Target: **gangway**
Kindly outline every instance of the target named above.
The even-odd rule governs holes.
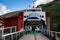
[[[48,40],[50,39],[41,34],[26,34],[21,38],[18,40]]]
[[[49,38],[41,33],[36,33],[36,32],[34,34],[31,34],[31,33],[29,34],[29,33],[27,34],[25,33],[25,31],[16,31],[11,33],[6,33],[6,34],[2,33],[2,36],[0,36],[0,40],[49,40]],[[53,33],[55,33],[55,36],[56,36],[57,40],[60,40],[60,39],[58,39],[58,34],[60,34],[60,32],[55,32],[55,31],[45,31],[48,32],[48,34],[51,34],[53,36]],[[4,28],[7,29],[7,28]],[[2,32],[3,32],[3,31]],[[48,36],[49,36],[49,35]]]

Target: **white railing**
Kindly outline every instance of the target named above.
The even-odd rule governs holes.
[[[8,33],[12,33],[13,31],[16,32],[17,28],[16,26],[12,26],[10,27],[2,28],[3,33],[2,31],[2,33],[3,35]]]
[[[47,34],[48,32],[50,38],[50,34],[52,38],[55,34],[57,40],[60,40],[60,37],[58,37],[58,33],[60,36],[60,32],[53,31],[47,30]]]
[[[2,33],[0,38],[3,40],[14,40],[15,37],[15,40],[19,40],[17,38],[20,38],[21,35],[19,34],[25,30],[22,30],[22,27],[20,31],[15,31],[17,30],[16,26],[11,26],[13,27],[2,28],[1,30],[2,32],[0,33]],[[11,29],[7,31],[9,31],[9,33],[4,33],[5,29]],[[14,32],[11,31],[15,30],[14,31]],[[14,29],[13,30],[13,28],[14,28]],[[20,37],[18,37],[18,36],[19,36]]]
[[[16,26],[6,27],[6,28],[3,27],[0,29],[0,39],[3,39],[3,36],[5,37],[5,36],[8,36],[9,35],[9,33],[13,33],[13,31],[16,32]],[[7,30],[7,31],[4,30]],[[7,31],[8,31],[8,32]]]
[[[2,33],[2,37],[1,35],[2,40],[6,40],[7,37],[8,38],[9,35],[10,39],[7,39],[7,40],[13,40],[15,35],[16,40],[19,40],[16,38],[20,38],[20,33],[22,31],[16,31],[16,26],[14,26],[15,30],[15,32],[11,32],[13,31],[13,27],[10,27],[1,29]],[[49,34],[51,34],[53,37],[54,33],[53,35],[54,32],[57,39],[58,38],[58,34],[60,34],[60,32],[53,31],[47,30],[46,32]],[[10,29],[10,33],[4,34],[4,29]],[[16,36],[18,36],[19,34],[19,37]],[[50,36],[51,35],[49,35],[49,36]]]
[[[11,39],[9,40],[13,40],[15,38],[13,37],[15,33],[16,37],[15,35],[16,40],[19,40],[17,38],[18,34],[20,36],[20,31],[16,32],[15,32],[3,35],[2,38],[4,40],[6,40],[6,37],[11,36]],[[21,37],[19,37],[19,38],[20,38]]]

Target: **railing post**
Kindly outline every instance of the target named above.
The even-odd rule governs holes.
[[[10,29],[10,33],[12,33],[12,26]],[[11,40],[13,40],[13,35],[11,35]]]
[[[49,38],[50,36],[50,30],[49,32]]]
[[[12,33],[12,26],[10,29],[10,33]]]
[[[4,34],[4,27],[3,25],[2,32],[2,40],[5,40],[5,36],[3,36]]]
[[[51,35],[53,38],[53,33],[51,31]]]
[[[3,37],[4,33],[4,26],[2,29],[2,40],[5,40],[5,37]]]
[[[15,31],[16,33],[16,28],[17,28],[15,25]]]
[[[19,33],[19,38],[20,36],[20,31]]]
[[[17,40],[17,32],[16,34],[16,40]],[[15,27],[15,33],[16,31],[16,25]]]
[[[11,40],[13,40],[13,33],[11,36]]]
[[[17,32],[16,34],[16,40],[17,40]]]
[[[5,40],[5,38],[4,36],[2,40]]]
[[[15,29],[14,31],[16,32],[16,25],[15,27],[14,25]],[[16,34],[16,40],[17,40],[17,32]]]
[[[2,40],[3,40],[3,28],[2,30]]]
[[[58,36],[57,38],[57,32],[55,34],[57,40]]]

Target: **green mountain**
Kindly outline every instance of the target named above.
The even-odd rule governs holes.
[[[55,31],[59,31],[60,33],[60,0],[56,0],[52,2],[46,4],[38,5],[37,8],[41,7],[43,10],[44,11],[50,11],[51,13],[51,30]],[[56,25],[53,24],[57,23],[56,24]]]

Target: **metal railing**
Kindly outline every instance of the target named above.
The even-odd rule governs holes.
[[[46,31],[49,37],[51,37],[55,36],[57,40],[60,40],[60,32],[52,31],[48,30]]]
[[[12,33],[17,31],[17,27],[16,26],[13,26],[5,28],[1,29],[3,30],[3,35],[8,33]]]
[[[16,26],[10,26],[12,27],[2,28],[1,31],[0,29],[1,33],[0,39],[3,40],[18,40],[20,37],[22,33],[22,36],[24,31],[20,30],[22,31],[17,31],[17,30]]]
[[[3,28],[1,29],[2,34],[0,38],[2,38],[2,40],[19,40],[19,39],[21,35],[20,35],[21,34],[21,31],[16,31],[16,26],[13,26],[13,27],[7,27],[7,28]],[[47,32],[47,34],[49,34],[48,36],[50,37],[50,35],[53,37],[54,34],[55,34],[57,40],[58,39],[58,34],[60,35],[60,32],[50,31],[50,30],[45,31]],[[9,31],[10,31],[9,33],[4,33],[4,31],[5,29],[10,29]],[[15,29],[13,33],[13,28]],[[22,32],[24,32],[23,30]],[[23,33],[22,34],[23,34]]]
[[[13,26],[9,27],[5,27],[7,28],[2,27],[0,30],[0,39],[3,40],[3,37],[7,36],[11,33],[16,32],[16,26]]]
[[[2,36],[3,39],[2,40],[18,40],[17,36],[18,37],[18,35],[20,36],[20,31],[17,32],[13,32],[13,33],[6,34]],[[6,39],[6,36],[8,39]],[[8,36],[9,36],[9,39]],[[15,34],[15,35],[14,35]],[[15,37],[14,37],[15,36]],[[19,38],[20,38],[20,37]]]

